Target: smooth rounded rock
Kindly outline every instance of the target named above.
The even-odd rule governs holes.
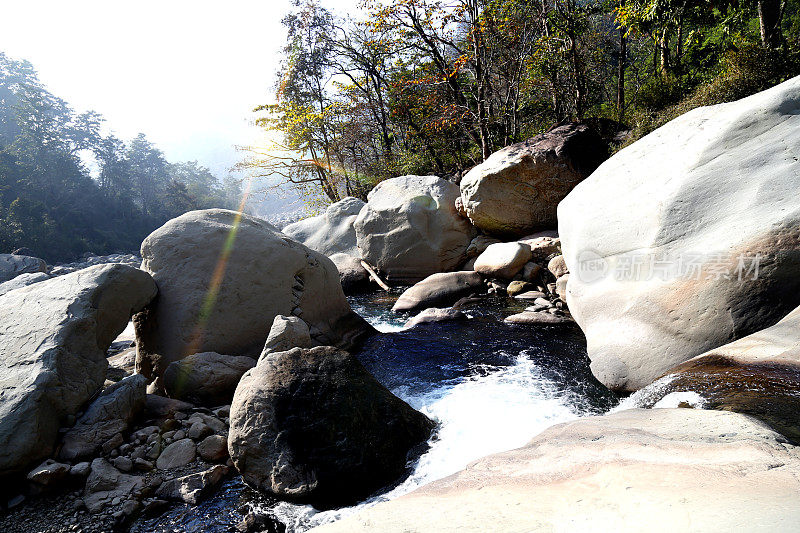
[[[250,357],[224,355],[213,352],[205,352],[192,355],[170,364],[164,373],[162,380],[163,386],[170,397],[196,404],[213,407],[229,403],[242,375],[256,364],[256,360]]]
[[[556,128],[522,143],[512,145],[492,154],[488,159],[468,172],[460,182],[461,196],[465,213],[475,226],[489,234],[518,237],[540,228],[548,229],[556,227],[556,211],[558,203],[579,183],[593,172],[608,156],[607,147],[600,137],[585,125],[567,124]]]
[[[359,213],[366,203],[350,196],[329,206],[323,215],[305,219],[289,225],[283,228],[282,233],[316,251],[328,256],[339,253],[355,256],[359,255],[354,224]]]
[[[499,243],[490,245],[477,259],[475,263],[475,271],[487,277],[495,277],[503,279],[512,279],[522,270],[525,265],[531,258],[531,248],[526,244],[515,242],[508,243]]]
[[[735,102],[694,109],[613,155],[559,205],[559,229],[564,255],[570,274],[566,298],[571,312],[586,334],[593,373],[607,387],[620,391],[634,391],[645,386],[675,366],[695,356],[775,324],[800,304],[800,196],[797,191],[800,162],[789,155],[800,150],[800,76],[763,92]]]
[[[482,276],[476,272],[468,271],[458,271],[460,272],[439,273],[431,275],[405,291],[398,299],[392,308],[394,312],[409,312],[438,306],[451,305],[463,297],[478,292],[485,292],[485,287]]]
[[[434,176],[404,176],[382,181],[369,193],[368,202],[357,218],[355,225],[360,255],[367,263],[377,268],[391,281],[417,281],[435,273],[455,270],[465,262],[467,249],[476,233],[473,226],[456,211],[455,202],[459,195],[458,185]]]
[[[330,259],[290,239],[263,220],[221,208],[187,213],[168,222],[148,236],[142,244],[143,269],[152,274],[159,287],[159,297],[152,308],[135,318],[138,352],[137,369],[149,378],[162,375],[168,365],[193,353],[214,352],[228,355],[257,357],[262,350],[274,318],[278,315],[296,315],[331,339],[336,345],[349,346],[375,331],[352,311],[343,294],[338,271]]]
[[[190,438],[185,438],[174,442],[165,448],[157,459],[156,466],[160,469],[164,470],[178,468],[184,466],[193,462],[196,457],[196,445]]]

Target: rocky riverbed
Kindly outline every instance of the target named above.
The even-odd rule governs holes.
[[[403,176],[383,181],[362,201],[346,197],[321,215],[282,228],[242,213],[217,209],[189,212],[164,224],[144,240],[139,257],[92,258],[55,268],[21,251],[0,255],[0,517],[3,530],[268,531],[439,531],[632,529],[797,531],[800,521],[800,482],[797,275],[800,264],[798,184],[800,77],[744,100],[688,113],[605,160],[605,142],[582,125],[563,126],[497,153],[470,171],[459,185],[436,176]]]

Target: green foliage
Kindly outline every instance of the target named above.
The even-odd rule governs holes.
[[[685,91],[678,80],[665,80],[662,87],[668,87],[669,96],[660,100],[652,93],[644,93],[640,111],[635,115],[636,126],[626,145],[630,144],[673,119],[695,108],[737,100],[769,88],[800,74],[800,54],[769,50],[757,44],[751,43],[738,50],[729,52],[724,55],[717,74],[712,81],[701,85],[687,95]]]
[[[563,121],[605,119],[619,121],[618,129],[633,129],[635,139],[693,107],[736,99],[771,86],[799,72],[796,66],[800,20],[800,0],[720,0],[548,0],[362,0],[367,20],[357,22],[336,17],[316,0],[295,0],[293,13],[284,21],[289,32],[275,105],[262,107],[271,114],[259,124],[281,135],[280,156],[259,160],[265,173],[279,174],[317,200],[333,201],[356,190],[362,198],[374,183],[398,174],[434,174],[455,179],[497,149],[542,132]],[[776,31],[762,35],[762,22]]]
[[[240,193],[237,182],[220,183],[207,169],[192,162],[172,165],[165,160],[162,154],[141,134],[128,145],[112,135],[101,136],[102,117],[92,112],[76,114],[67,103],[48,92],[41,84],[30,63],[13,61],[0,52],[0,251],[7,252],[25,246],[50,262],[72,259],[87,251],[102,253],[137,250],[143,238],[166,220],[192,209],[215,207],[236,208]],[[80,155],[92,153],[100,169],[97,180],[90,177]]]

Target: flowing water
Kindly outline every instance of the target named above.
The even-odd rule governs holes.
[[[215,496],[196,507],[180,506],[155,519],[138,521],[134,531],[228,531],[249,511],[270,515],[270,531],[299,532],[344,517],[366,506],[402,495],[424,484],[457,472],[469,463],[486,455],[521,446],[550,425],[604,412],[616,405],[617,399],[594,379],[589,370],[584,338],[578,327],[539,327],[506,324],[501,319],[519,310],[519,306],[503,299],[488,300],[467,312],[471,320],[424,325],[408,330],[402,328],[407,316],[398,316],[390,311],[397,294],[371,293],[350,298],[352,307],[383,333],[371,339],[357,355],[375,377],[401,398],[436,421],[439,425],[427,451],[412,464],[405,480],[357,506],[330,511],[319,511],[310,506],[285,503],[258,494],[247,488],[237,479],[230,479]]]

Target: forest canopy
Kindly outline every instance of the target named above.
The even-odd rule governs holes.
[[[190,210],[214,207],[237,208],[241,196],[240,183],[229,177],[221,181],[206,168],[194,162],[171,163],[142,133],[127,143],[111,134],[102,135],[103,117],[94,112],[77,113],[63,100],[52,94],[40,83],[32,64],[14,60],[0,52],[0,252],[8,253],[22,246],[50,262],[69,260],[88,252],[99,254],[136,251],[144,237],[167,220]],[[82,155],[91,157],[97,164],[96,177],[92,176]]]
[[[360,18],[336,16],[317,0],[293,0],[293,11],[282,21],[288,32],[273,103],[256,108],[259,124],[280,138],[272,148],[253,152],[246,165],[265,175],[280,176],[283,183],[332,203],[347,195],[363,197],[380,180],[403,174],[434,174],[455,180],[494,151],[572,120],[594,124],[603,134],[629,132],[623,142],[630,142],[694,107],[738,99],[799,75],[800,1],[791,0],[362,0]]]

